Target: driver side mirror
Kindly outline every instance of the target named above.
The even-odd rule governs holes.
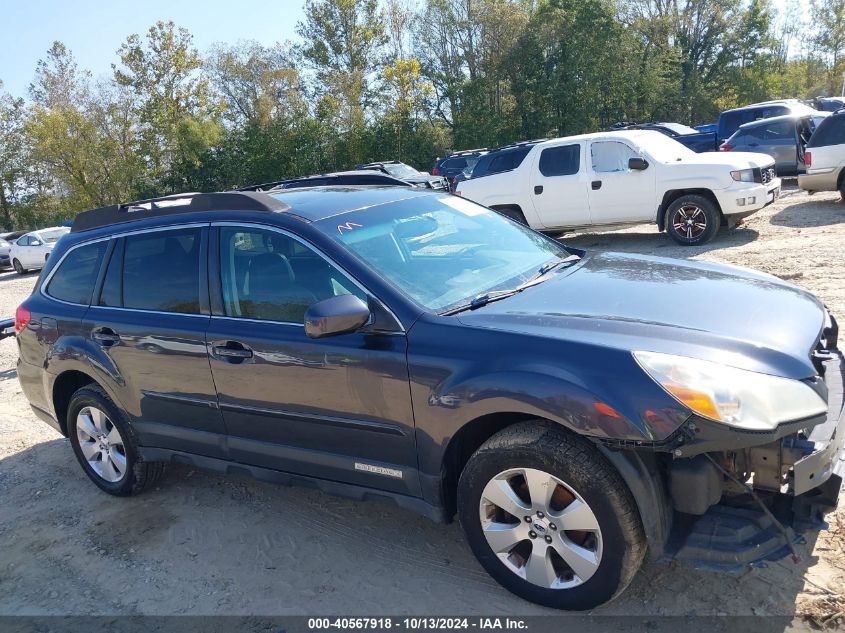
[[[646,170],[649,166],[649,162],[639,156],[634,158],[630,158],[628,162],[628,166],[630,170],[634,170],[639,171]]]
[[[368,306],[357,296],[349,294],[345,294],[320,301],[310,306],[305,313],[304,322],[305,331],[308,337],[316,339],[357,331],[369,321],[371,314]]]

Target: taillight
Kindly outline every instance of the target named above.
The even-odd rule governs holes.
[[[30,311],[22,305],[17,308],[15,316],[15,331],[18,335],[27,325],[30,322],[32,315]]]
[[[724,151],[727,152],[732,150],[736,146],[725,143],[720,146],[720,151]]]
[[[806,151],[804,156],[804,160],[805,166],[806,167],[808,168],[812,166],[812,157],[811,152],[807,151]]]
[[[437,167],[436,166],[432,169],[431,174],[434,175],[439,175],[439,171]]]
[[[457,196],[462,197],[462,193],[460,191],[456,190],[453,193],[453,195]]]

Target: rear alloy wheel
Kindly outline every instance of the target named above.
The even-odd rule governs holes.
[[[702,196],[694,195],[686,195],[676,200],[668,208],[666,218],[666,229],[670,236],[678,243],[684,245],[698,245],[703,244],[711,240],[717,232],[720,224],[720,214],[713,202]]]
[[[154,483],[163,471],[163,464],[155,462],[144,462],[139,459],[134,432],[125,420],[121,411],[98,385],[92,384],[81,388],[72,395],[68,410],[67,430],[76,457],[88,477],[101,489],[116,496],[124,496],[138,493],[145,487]]]
[[[18,259],[14,259],[13,262],[13,267],[17,274],[22,275],[27,273],[27,269],[23,268],[21,264]]]
[[[472,455],[461,473],[458,484],[458,514],[471,548],[481,564],[497,582],[520,597],[539,604],[560,609],[579,610],[591,609],[612,599],[624,590],[638,570],[645,554],[646,544],[638,511],[626,484],[595,446],[547,421],[535,420],[510,426],[492,437]]]

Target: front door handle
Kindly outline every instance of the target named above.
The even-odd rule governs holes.
[[[544,189],[542,185],[536,185],[538,186],[534,186],[534,192],[537,196],[538,195],[542,194]]]
[[[92,333],[92,337],[101,347],[110,347],[120,342],[120,337],[113,329],[106,327],[96,328]]]
[[[602,186],[602,181],[598,180],[594,181],[592,181],[591,186],[593,190],[599,190]]]
[[[243,344],[236,342],[228,342],[223,345],[216,345],[212,346],[212,354],[219,359],[228,362],[238,363],[253,357],[253,351]]]

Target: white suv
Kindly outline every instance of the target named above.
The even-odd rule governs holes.
[[[629,130],[559,138],[534,144],[521,161],[510,170],[472,178],[459,184],[455,193],[489,207],[539,230],[552,231],[590,227],[610,228],[620,225],[654,222],[680,244],[704,244],[715,235],[721,225],[730,225],[773,202],[780,194],[780,179],[775,176],[773,159],[768,155],[753,153],[696,153],[657,131]]]
[[[12,265],[18,274],[24,274],[31,269],[41,269],[44,265],[58,240],[71,230],[67,227],[52,227],[31,232],[24,235],[13,242],[9,253]]]
[[[806,147],[805,158],[806,174],[799,176],[799,187],[810,192],[823,191],[839,191],[845,201],[845,109],[826,118],[816,129]]]

